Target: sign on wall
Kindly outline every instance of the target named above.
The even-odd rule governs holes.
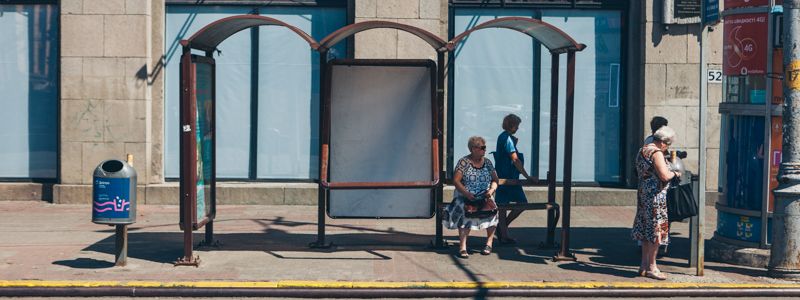
[[[741,75],[766,74],[766,52],[769,45],[767,44],[768,30],[768,16],[765,12],[758,14],[740,14],[727,16],[724,23],[723,42],[723,71],[724,75]]]
[[[719,0],[703,0],[702,23],[705,25],[716,23],[719,21]]]
[[[717,69],[711,70],[713,69],[709,69],[707,72],[707,82],[710,83],[722,83],[722,78],[723,74],[722,70]]]
[[[701,10],[701,0],[664,0],[663,5],[663,9],[662,22],[665,24],[692,24],[700,22]]]

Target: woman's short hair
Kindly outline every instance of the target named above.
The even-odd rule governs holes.
[[[504,117],[502,124],[502,128],[507,131],[511,130],[513,127],[518,126],[521,122],[521,118],[514,114],[508,114],[508,115]]]
[[[670,145],[672,144],[676,136],[676,135],[675,131],[671,128],[667,126],[663,126],[654,132],[653,136],[654,140],[660,141],[665,144]]]
[[[660,116],[656,116],[652,118],[650,122],[651,134],[653,133],[660,128],[668,125],[668,120],[665,118]]]
[[[481,144],[485,145],[486,143],[485,139],[483,137],[479,136],[473,136],[468,139],[468,150],[472,151],[471,150],[472,148],[477,146]]]

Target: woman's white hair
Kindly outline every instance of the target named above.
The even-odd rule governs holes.
[[[468,150],[472,151],[472,148],[481,144],[485,145],[486,143],[485,139],[483,137],[479,136],[473,136],[468,139]]]
[[[667,126],[663,126],[657,130],[656,131],[653,135],[654,140],[657,140],[668,145],[672,144],[676,136],[676,135],[675,131],[671,128]]]

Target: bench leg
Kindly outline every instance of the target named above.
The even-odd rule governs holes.
[[[540,243],[539,248],[542,249],[547,249],[549,250],[556,249],[560,246],[555,242],[555,229],[557,225],[560,218],[560,211],[558,207],[547,210],[548,219],[547,224],[547,238],[545,242]]]

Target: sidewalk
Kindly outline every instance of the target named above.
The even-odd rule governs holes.
[[[91,224],[90,206],[86,205],[56,205],[39,202],[0,201],[0,279],[7,286],[21,280],[62,281],[145,281],[159,283],[201,281],[294,283],[313,281],[321,285],[339,282],[340,287],[369,283],[426,282],[430,284],[453,282],[468,283],[483,282],[530,284],[534,283],[569,284],[587,287],[609,285],[652,286],[653,280],[636,276],[640,253],[628,233],[636,207],[585,206],[572,208],[572,249],[578,258],[577,262],[551,262],[553,251],[536,248],[545,236],[545,212],[527,211],[513,226],[512,235],[521,242],[513,246],[495,246],[495,252],[488,256],[481,256],[476,251],[466,260],[454,258],[455,246],[438,251],[427,248],[434,234],[434,220],[327,220],[328,240],[337,246],[328,250],[309,249],[306,245],[316,239],[316,206],[219,206],[215,226],[215,238],[223,244],[221,248],[201,248],[194,253],[202,259],[199,267],[173,267],[172,262],[182,255],[182,233],[178,227],[178,206],[139,205],[137,223],[129,228],[128,267],[113,267],[114,227]],[[670,276],[666,282],[704,285],[747,284],[753,286],[791,283],[766,277],[765,270],[707,261],[705,277],[697,277],[687,263],[689,250],[688,223],[674,223],[670,256],[659,260],[660,268]],[[706,236],[711,236],[715,228],[716,210],[707,206]],[[468,244],[474,249],[480,249],[486,232],[472,234]],[[450,244],[457,243],[455,230],[444,232]],[[204,230],[195,233],[195,241],[201,240]]]

